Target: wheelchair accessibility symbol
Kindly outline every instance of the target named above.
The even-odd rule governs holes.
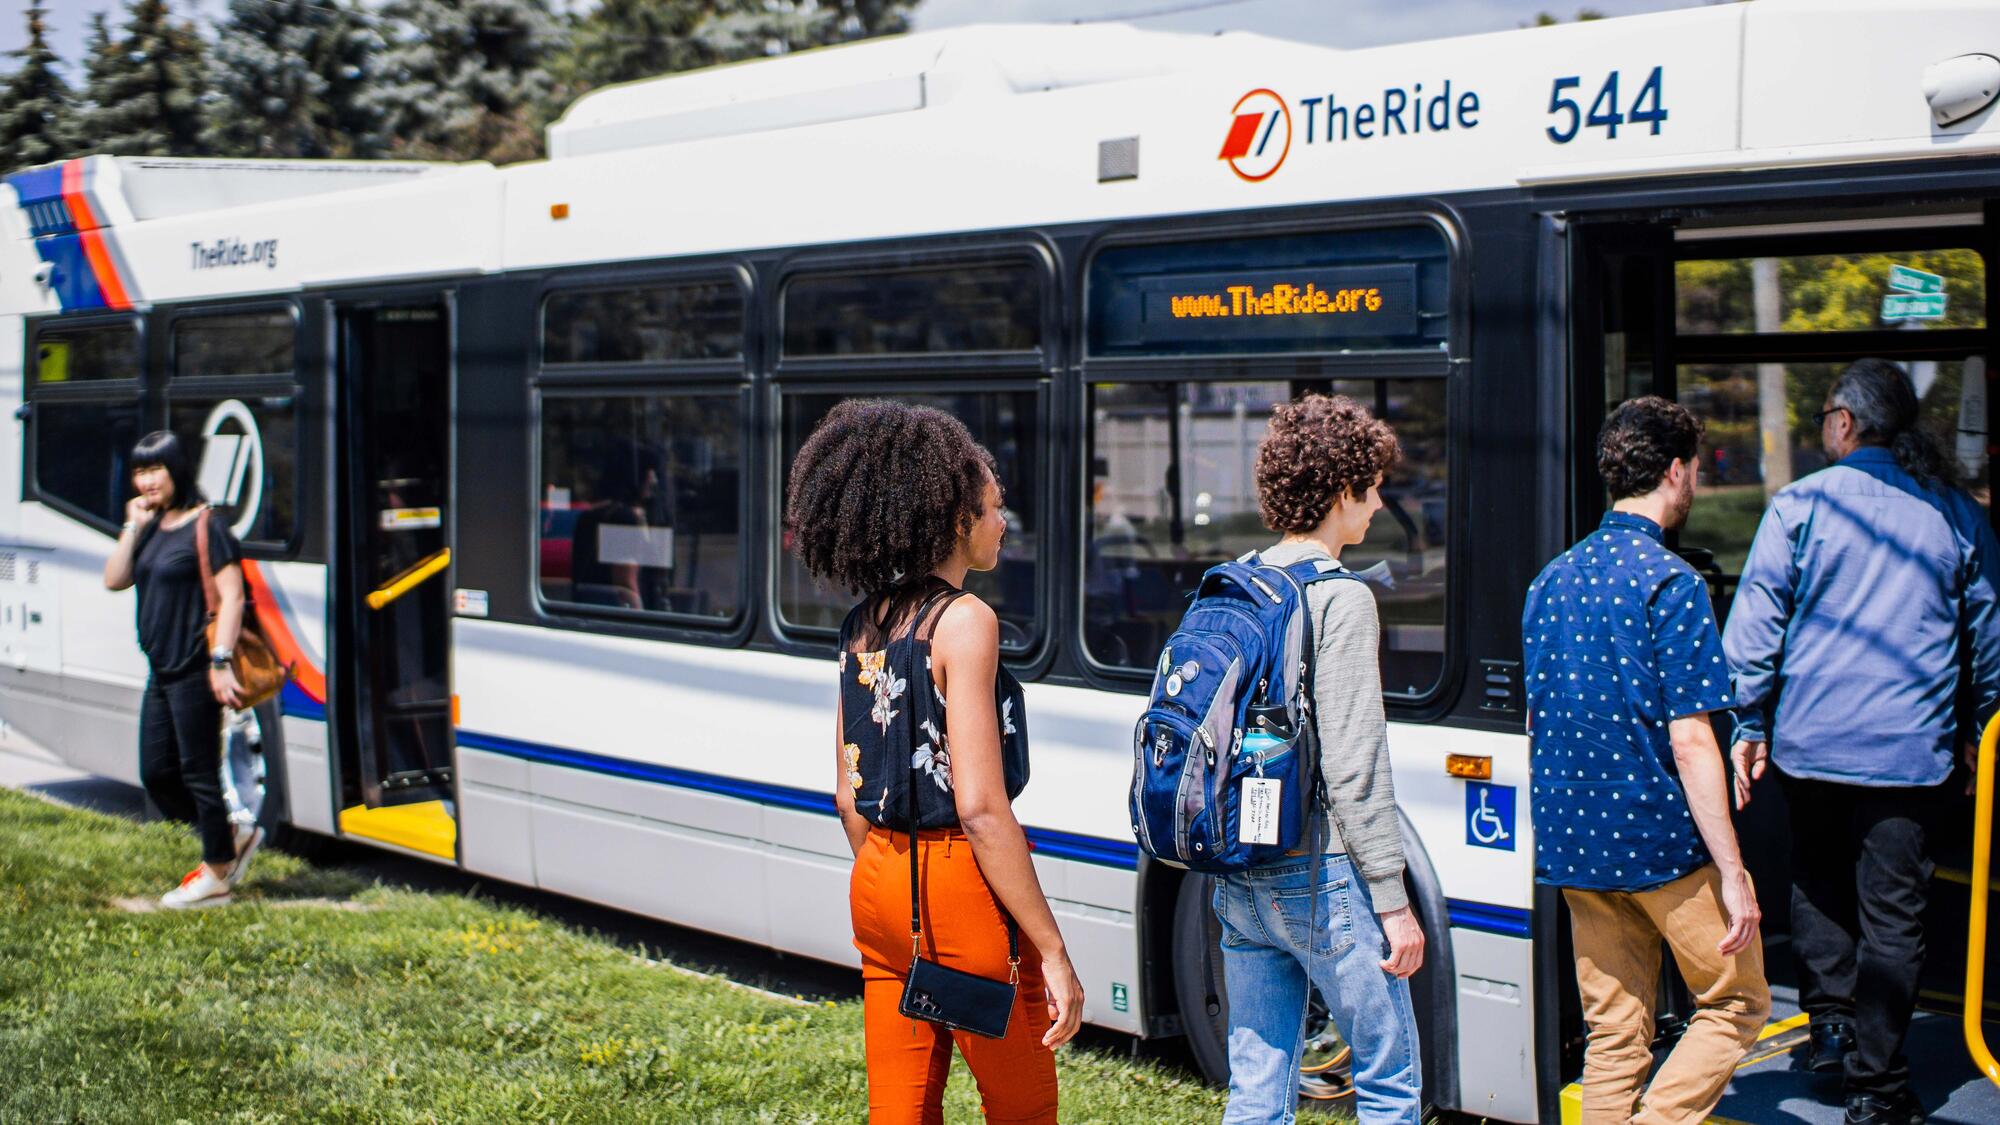
[[[1511,851],[1515,850],[1516,802],[1516,787],[1468,781],[1466,791],[1467,843],[1474,846]]]

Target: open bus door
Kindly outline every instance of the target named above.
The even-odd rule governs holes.
[[[1917,386],[1925,421],[1945,441],[1963,486],[1991,510],[1992,335],[1997,301],[1988,274],[2000,255],[2000,206],[1968,202],[1927,206],[1931,223],[1911,223],[1907,209],[1879,216],[1831,213],[1820,221],[1806,208],[1767,218],[1723,215],[1688,221],[1633,214],[1580,219],[1571,225],[1571,542],[1601,517],[1605,502],[1594,464],[1596,433],[1607,410],[1628,399],[1652,393],[1679,402],[1704,422],[1698,494],[1687,524],[1668,541],[1707,581],[1718,621],[1724,627],[1748,548],[1772,492],[1827,465],[1813,416],[1840,370],[1856,359],[1874,355],[1903,365]],[[1971,797],[1931,843],[1937,867],[1924,920],[1929,954],[1908,1046],[1918,1093],[1930,1105],[1977,1096],[1982,1114],[1992,1091],[1974,1077],[1971,1031],[1982,1021],[1961,1008],[1981,1003],[1962,987],[1992,970],[1988,943],[1966,941],[1976,903],[1982,915],[1994,890],[1990,878],[1972,875],[1975,842],[1991,846],[1991,822],[1975,822]],[[1790,821],[1776,778],[1768,773],[1735,825],[1759,894],[1775,1014],[1766,1036],[1748,1055],[1718,1113],[1746,1121],[1826,1095],[1809,1075],[1784,1070],[1806,1035],[1791,951]],[[1693,1009],[1668,960],[1655,1047],[1669,1047]],[[1582,1023],[1569,980],[1561,1017],[1563,1079],[1581,1071]],[[1943,299],[1911,300],[1907,291],[1924,285],[1943,291]],[[1987,999],[1982,1013],[1989,1032],[2000,1009]]]
[[[448,300],[428,299],[341,304],[337,316],[336,564],[334,574],[340,665],[342,832],[449,861],[456,860],[453,718],[449,650],[451,471],[452,311]]]

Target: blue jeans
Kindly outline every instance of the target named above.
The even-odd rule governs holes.
[[[1422,1099],[1418,1036],[1408,983],[1379,967],[1389,948],[1366,887],[1344,853],[1323,856],[1315,889],[1308,859],[1218,878],[1213,905],[1223,927],[1221,950],[1228,999],[1230,1083],[1225,1125],[1294,1122],[1310,980],[1353,1050],[1357,1114],[1362,1123],[1419,1123]]]

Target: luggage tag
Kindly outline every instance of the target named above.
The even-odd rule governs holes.
[[[1274,845],[1279,842],[1280,799],[1282,783],[1278,778],[1251,776],[1243,779],[1239,815],[1239,839],[1240,843]]]

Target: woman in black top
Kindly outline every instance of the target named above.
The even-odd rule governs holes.
[[[938,1121],[953,1042],[968,1060],[989,1122],[1054,1123],[1057,1103],[1053,1049],[1076,1033],[1084,997],[1010,802],[1027,781],[1026,721],[1020,687],[999,663],[999,623],[993,609],[961,588],[967,573],[995,568],[1007,524],[991,459],[957,419],[934,409],[852,399],[835,406],[803,446],[791,470],[787,522],[793,546],[810,572],[865,596],[842,631],[836,740],[836,804],[856,860],[849,884],[852,920],[864,970],[864,1017],[871,1121],[883,1125]],[[900,1003],[911,964],[913,889],[923,918],[918,949],[926,959],[991,980],[1007,980],[1018,967],[1018,988],[1004,1037],[983,1038],[903,1017]],[[1019,956],[1010,956],[1010,921],[1018,926]]]
[[[136,495],[127,505],[126,522],[104,569],[105,586],[114,591],[136,586],[138,635],[151,669],[140,714],[140,773],[149,797],[169,817],[195,825],[202,842],[202,862],[160,900],[163,907],[178,908],[226,903],[262,837],[259,828],[232,825],[220,777],[222,706],[240,706],[240,688],[228,663],[246,612],[240,546],[222,520],[209,515],[177,436],[161,430],[142,438],[129,457]],[[216,591],[216,646],[210,650],[205,633],[209,615],[195,536],[205,528]]]

